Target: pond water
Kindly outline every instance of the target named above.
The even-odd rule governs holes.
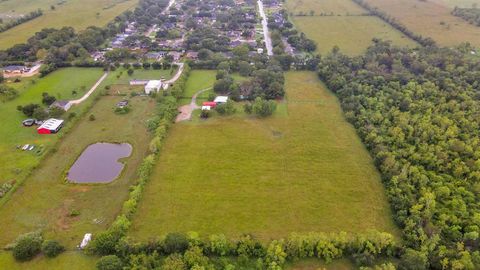
[[[112,181],[119,176],[124,166],[119,160],[130,156],[132,151],[132,145],[125,143],[120,144],[106,143],[97,143],[88,146],[76,161],[69,171],[67,177],[70,182],[79,183],[107,183]]]

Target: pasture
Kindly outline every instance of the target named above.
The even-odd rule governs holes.
[[[83,237],[86,232],[94,233],[106,229],[121,208],[123,202],[128,196],[128,188],[135,179],[137,166],[142,160],[148,148],[147,143],[150,139],[150,134],[146,129],[146,121],[154,115],[156,101],[148,97],[130,97],[130,93],[144,91],[142,86],[133,87],[126,85],[118,85],[117,81],[126,81],[128,76],[124,70],[119,69],[109,75],[92,97],[87,100],[87,104],[95,101],[93,106],[84,117],[75,124],[67,135],[55,145],[55,149],[51,155],[47,156],[26,180],[23,184],[0,209],[0,213],[3,223],[0,233],[0,245],[8,244],[21,234],[39,229],[44,230],[46,238],[57,239],[69,248],[75,247]],[[127,142],[133,146],[133,151],[130,157],[125,158],[126,165],[119,177],[111,183],[102,185],[79,185],[65,183],[66,173],[77,158],[87,146],[97,142]],[[115,104],[125,98],[130,99],[131,111],[127,114],[121,115],[114,113]],[[112,85],[109,91],[104,90],[106,85]],[[94,115],[95,121],[90,120],[90,115]]]
[[[463,42],[469,42],[475,46],[480,46],[480,28],[470,24],[462,19],[451,15],[452,8],[442,3],[428,1],[406,0],[391,0],[387,1],[381,0],[366,0],[370,5],[376,7],[397,19],[409,29],[414,32],[426,37],[430,37],[434,40],[441,46],[456,46]]]
[[[345,14],[356,15],[365,14],[366,12],[363,8],[359,6],[350,0],[324,0],[320,1],[316,0],[286,0],[286,7],[293,15],[306,14],[310,15],[310,12],[313,11],[315,16],[322,15],[347,15]]]
[[[40,8],[44,11],[44,15],[31,21],[26,22],[0,34],[0,49],[5,49],[19,43],[23,43],[35,33],[45,28],[60,28],[64,26],[69,26],[73,27],[77,30],[81,30],[93,25],[96,26],[104,26],[115,17],[125,11],[134,8],[139,0],[67,0],[63,1],[53,0],[38,0],[34,1],[28,0],[9,0],[7,1],[0,1],[0,14],[7,16],[16,16],[36,10]],[[56,8],[54,10],[50,9],[52,5]]]
[[[16,149],[16,145],[33,144],[39,146],[49,147],[57,141],[57,136],[39,136],[34,127],[27,128],[22,126],[22,120],[28,118],[22,113],[15,108],[20,105],[26,105],[30,103],[34,103],[41,104],[42,98],[42,93],[46,92],[60,100],[76,98],[82,95],[100,78],[103,72],[101,69],[71,68],[65,68],[52,73],[45,77],[40,79],[36,77],[28,79],[24,78],[21,83],[9,83],[8,85],[16,88],[19,92],[19,97],[11,101],[0,104],[0,114],[6,116],[2,121],[2,128],[0,131],[0,184],[7,181],[16,180],[18,181],[25,177],[33,167],[37,166],[42,153],[36,154],[27,151],[23,151]],[[77,91],[77,95],[73,95],[73,90]],[[73,107],[72,111],[77,110]]]
[[[16,270],[21,270],[25,269],[34,270],[63,270],[67,269],[72,270],[95,270],[95,264],[98,258],[97,257],[84,255],[83,253],[76,251],[70,252],[68,251],[55,258],[51,259],[43,257],[38,257],[32,260],[32,261],[20,263],[14,260],[13,255],[9,252],[0,252],[0,263],[1,269]]]
[[[413,47],[418,46],[415,42],[377,17],[369,16],[313,16],[299,17],[297,16],[292,18],[293,22],[298,29],[303,32],[311,39],[317,43],[318,51],[322,54],[326,54],[330,52],[334,46],[338,46],[343,53],[349,55],[358,55],[364,53],[367,48],[372,45],[372,39],[377,38],[385,40],[390,40],[394,45]]]
[[[368,153],[352,127],[345,121],[338,100],[317,78],[314,72],[288,72],[286,76],[287,95],[285,108],[269,118],[259,119],[239,113],[229,117],[215,117],[207,120],[176,124],[172,127],[150,181],[147,185],[129,234],[139,241],[171,232],[197,231],[202,235],[221,233],[233,237],[250,232],[262,240],[287,236],[290,232],[335,231],[364,232],[371,229],[397,233],[379,176]]]

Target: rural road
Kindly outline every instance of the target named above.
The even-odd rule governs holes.
[[[86,100],[98,87],[105,79],[108,75],[108,72],[106,72],[84,96],[79,99],[70,101],[69,100],[70,106],[79,104]]]
[[[258,0],[257,2],[258,4],[259,12],[262,18],[262,24],[265,42],[268,57],[273,55],[273,49],[272,42],[269,31],[268,26],[268,21],[265,13],[263,4],[262,0]]]
[[[199,91],[193,95],[190,104],[189,104],[179,107],[180,114],[177,117],[175,122],[179,122],[183,121],[190,120],[193,110],[201,108],[201,107],[196,104],[197,97],[202,93],[212,89],[211,86],[210,88],[204,89]]]
[[[172,78],[164,82],[163,81],[164,86],[164,90],[168,89],[169,86],[179,79],[183,72],[184,68],[184,63],[178,62],[180,63],[174,63],[174,64],[179,66],[179,70],[177,72]]]

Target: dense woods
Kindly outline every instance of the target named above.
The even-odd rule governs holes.
[[[322,59],[318,72],[320,76],[339,97],[347,119],[354,125],[373,157],[381,173],[394,214],[395,219],[402,229],[406,248],[400,268],[405,269],[480,269],[479,239],[480,227],[479,197],[480,191],[480,141],[479,137],[480,113],[480,62],[470,54],[472,48],[467,44],[455,49],[433,48],[413,50],[396,48],[385,42],[377,41],[364,56],[350,58],[337,52]]]
[[[471,24],[478,26],[480,26],[480,8],[462,8],[454,7],[456,8],[452,11],[452,15],[459,17],[467,21]]]

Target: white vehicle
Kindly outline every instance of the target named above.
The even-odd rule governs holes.
[[[23,151],[24,149],[24,151],[28,149],[30,145],[28,144],[27,144],[23,146],[22,149]]]
[[[80,249],[84,249],[88,244],[91,241],[92,235],[91,233],[86,233],[80,245],[79,246]]]

